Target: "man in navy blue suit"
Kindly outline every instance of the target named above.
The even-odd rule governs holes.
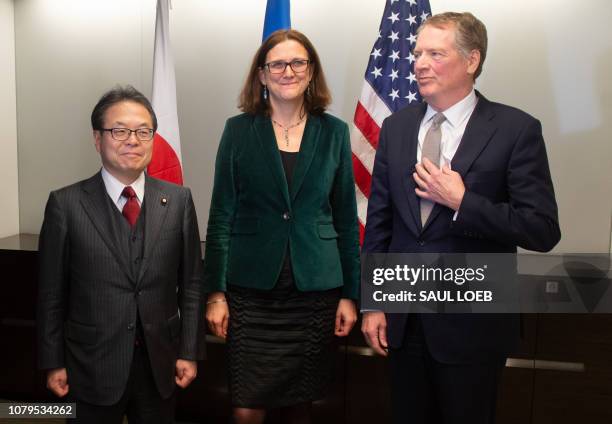
[[[383,124],[374,166],[363,252],[436,252],[514,253],[517,247],[538,251],[549,251],[560,239],[556,204],[540,122],[520,110],[490,101],[474,89],[474,82],[481,72],[487,49],[487,37],[485,25],[471,14],[450,12],[430,17],[419,29],[414,51],[416,77],[424,104],[406,108],[387,118]],[[517,315],[393,314],[372,311],[364,313],[362,330],[369,345],[380,355],[389,355],[394,423],[490,423],[494,422],[496,391],[505,360],[519,340],[520,323]]]

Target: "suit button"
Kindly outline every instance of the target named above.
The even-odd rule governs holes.
[[[285,212],[284,214],[283,212],[282,218],[285,220],[290,220],[291,216],[289,212]]]
[[[132,323],[128,324],[127,328],[130,332],[131,331],[134,329],[134,325],[135,324]]]
[[[425,245],[425,241],[421,240],[418,240],[417,242],[419,246],[423,246]]]

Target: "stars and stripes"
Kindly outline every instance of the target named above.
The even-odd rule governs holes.
[[[415,60],[412,51],[416,42],[416,30],[421,23],[431,15],[429,0],[387,0],[376,41],[375,41],[364,77],[365,81],[356,108],[354,119],[354,126],[351,138],[361,239],[366,222],[367,202],[370,193],[371,177],[380,130],[383,120],[392,113],[410,104],[421,101],[416,82],[413,65]]]

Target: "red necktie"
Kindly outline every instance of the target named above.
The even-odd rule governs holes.
[[[140,206],[138,202],[136,194],[134,190],[131,186],[126,186],[122,192],[122,196],[126,197],[127,201],[124,206],[122,211],[122,215],[127,219],[131,227],[134,227],[139,215],[140,211]]]

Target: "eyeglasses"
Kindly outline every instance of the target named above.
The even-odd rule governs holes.
[[[119,141],[125,141],[129,139],[132,133],[135,133],[136,137],[139,141],[144,142],[152,140],[154,136],[155,131],[150,128],[141,128],[133,130],[126,128],[112,128],[108,129],[100,129],[101,132],[110,132],[113,139]]]
[[[263,67],[268,69],[271,74],[281,74],[285,72],[287,66],[291,66],[290,67],[294,73],[300,73],[305,72],[309,65],[310,60],[306,59],[295,59],[290,62],[280,61],[275,61],[264,64]]]

